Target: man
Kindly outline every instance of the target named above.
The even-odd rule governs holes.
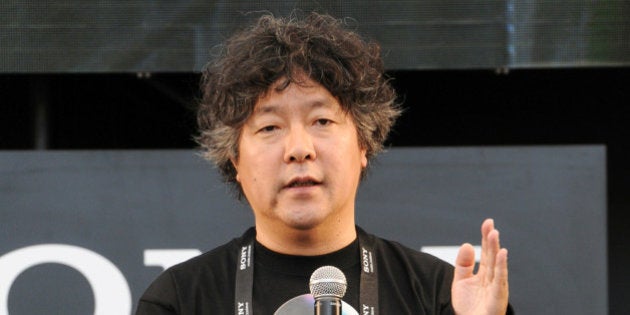
[[[366,42],[355,33],[344,29],[342,22],[328,16],[313,13],[302,19],[282,19],[263,15],[255,25],[229,38],[219,54],[204,70],[203,95],[198,113],[200,132],[198,139],[207,157],[216,163],[226,181],[233,184],[240,197],[244,196],[253,210],[255,226],[240,237],[207,253],[165,271],[147,290],[140,300],[137,314],[272,314],[294,299],[308,293],[309,276],[317,268],[324,265],[337,266],[347,277],[348,289],[343,301],[362,314],[505,314],[508,304],[507,251],[499,246],[499,236],[491,219],[482,224],[482,254],[479,272],[472,274],[475,263],[472,245],[462,245],[454,270],[449,264],[430,256],[369,234],[355,226],[355,198],[359,183],[371,159],[379,152],[392,124],[400,112],[395,102],[395,94],[385,75],[378,45]]]

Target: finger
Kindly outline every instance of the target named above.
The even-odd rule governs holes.
[[[473,274],[475,263],[475,254],[473,246],[471,244],[465,243],[460,248],[455,262],[454,281],[465,279],[473,276]]]
[[[484,263],[485,275],[485,282],[490,284],[493,280],[495,275],[495,268],[497,255],[500,249],[499,240],[499,231],[495,229],[489,232],[487,238],[486,247],[486,260]]]
[[[491,231],[495,229],[494,226],[494,220],[490,218],[483,221],[481,228],[482,248],[486,248],[487,249],[486,245],[488,240],[488,236]],[[482,255],[481,259],[483,260],[484,256],[488,254],[488,252],[486,251],[482,251]]]
[[[505,301],[505,305],[507,306],[507,301],[509,296],[508,267],[508,250],[504,248],[499,250],[496,257],[495,274],[495,297],[500,301]]]
[[[494,230],[494,223],[493,219],[485,219],[481,226],[481,243],[482,247],[480,260],[479,271],[478,270],[479,276],[484,277],[486,274],[488,258],[489,254],[490,255],[489,251],[488,242],[488,236],[491,231]]]

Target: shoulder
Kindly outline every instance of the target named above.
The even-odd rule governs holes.
[[[235,238],[229,242],[179,264],[175,265],[164,272],[177,286],[181,290],[187,289],[191,290],[215,285],[219,291],[224,290],[225,283],[232,283],[234,278],[237,262],[241,251],[241,247],[245,239],[253,238],[256,232],[252,229],[248,229],[241,237]],[[206,289],[214,289],[212,288],[203,288]]]
[[[444,269],[448,270],[453,268],[452,265],[434,256],[409,247],[396,241],[385,239],[366,232],[361,230],[361,233],[374,244],[374,249],[384,256],[378,258],[389,260],[411,263],[423,268],[434,269]]]
[[[141,302],[165,305],[175,309],[179,309],[178,304],[196,296],[201,292],[205,294],[217,295],[233,294],[233,290],[226,289],[233,285],[236,267],[236,263],[241,244],[246,232],[242,237],[236,238],[227,243],[186,261],[175,265],[162,272],[151,284],[143,294]]]
[[[452,265],[434,256],[406,246],[398,242],[378,237],[374,235],[362,231],[365,237],[373,243],[373,247],[377,258],[378,268],[394,275],[399,274],[403,275],[412,281],[418,281],[436,284],[439,283],[450,286],[452,279],[453,269]]]
[[[238,238],[232,240],[229,242],[188,260],[171,267],[165,271],[179,277],[188,275],[189,274],[196,276],[200,273],[211,271],[217,269],[224,270],[229,267],[233,267],[235,263],[240,243]],[[231,266],[230,262],[235,262]]]
[[[450,289],[453,276],[453,267],[448,263],[436,257],[405,246],[398,242],[385,239],[363,232],[365,237],[372,243],[378,274],[379,287],[383,286],[386,290],[379,290],[379,299],[383,305],[381,309],[393,310],[390,313],[439,314],[450,314]]]

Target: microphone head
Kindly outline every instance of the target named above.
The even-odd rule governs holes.
[[[323,297],[332,297],[341,299],[345,294],[347,287],[346,277],[341,270],[333,266],[322,266],[312,273],[309,284],[311,295],[316,299]]]

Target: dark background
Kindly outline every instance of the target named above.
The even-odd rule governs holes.
[[[513,70],[506,74],[488,70],[410,71],[390,71],[406,112],[394,128],[388,143],[392,146],[490,146],[556,144],[605,144],[607,149],[609,298],[610,314],[629,314],[630,308],[627,302],[630,298],[630,253],[625,239],[630,221],[630,168],[627,163],[630,159],[630,112],[629,99],[630,68],[573,68]],[[1,101],[0,148],[6,150],[145,149],[192,148],[196,145],[191,139],[195,131],[194,104],[198,94],[199,73],[153,73],[149,75],[125,74],[10,74],[0,75],[0,89]]]
[[[598,1],[484,0],[365,1],[349,0],[244,1],[232,0],[151,1],[8,0],[0,2],[0,150],[147,149],[192,148],[195,123],[193,107],[198,93],[199,70],[207,60],[210,49],[229,34],[255,18],[262,10],[284,16],[296,10],[328,12],[337,17],[350,17],[349,26],[383,45],[383,56],[406,111],[387,141],[390,146],[485,146],[563,144],[605,144],[607,149],[608,201],[608,243],[610,314],[630,314],[630,249],[624,239],[630,223],[630,121],[630,2],[623,0]]]

